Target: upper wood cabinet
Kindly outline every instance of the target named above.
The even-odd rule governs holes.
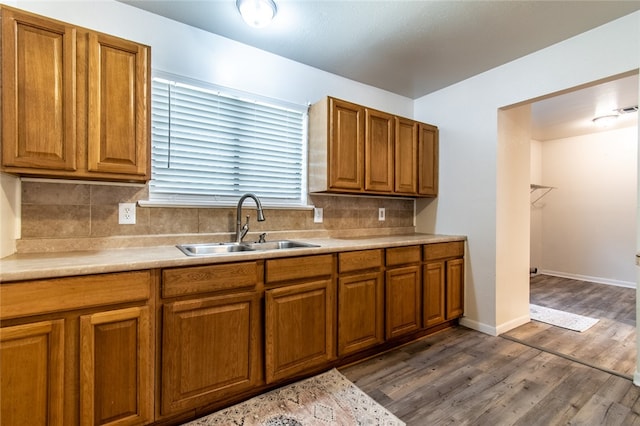
[[[438,127],[420,123],[419,127],[418,152],[418,194],[422,196],[436,196],[438,192],[438,173],[439,167],[438,156],[439,150]]]
[[[2,77],[2,170],[9,173],[34,176],[144,182],[150,178],[150,47],[4,6],[0,8],[2,28],[1,61]]]
[[[415,195],[417,192],[417,173],[419,160],[418,157],[418,123],[412,120],[396,117],[395,122],[395,184],[394,191],[399,194]]]
[[[438,155],[438,131],[437,127],[334,98],[328,96],[310,107],[309,124],[309,192],[318,192],[414,196],[437,196]]]
[[[365,191],[388,192],[392,192],[394,188],[394,117],[385,113],[369,109],[365,109],[365,149],[364,153],[365,161]]]

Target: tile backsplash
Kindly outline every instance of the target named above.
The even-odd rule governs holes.
[[[58,183],[47,181],[22,181],[21,239],[17,241],[18,252],[51,251],[129,246],[142,246],[164,242],[175,245],[180,237],[189,236],[192,241],[195,235],[225,241],[232,237],[235,229],[236,207],[218,208],[136,207],[136,225],[118,225],[118,204],[125,202],[135,202],[148,199],[148,187],[139,185],[128,186],[81,183]],[[254,204],[250,199],[243,205],[243,216],[251,215],[251,233],[248,238],[263,232],[276,235],[326,236],[373,235],[384,235],[414,232],[414,201],[409,199],[344,196],[310,195],[310,203],[323,209],[324,223],[314,223],[312,209],[264,209],[266,221],[257,223]],[[378,221],[378,207],[386,208],[386,221]]]

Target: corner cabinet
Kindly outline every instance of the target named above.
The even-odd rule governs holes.
[[[151,304],[153,274],[148,271],[142,271],[31,281],[1,283],[0,292],[2,326],[0,330],[0,412],[3,426],[30,424],[39,425],[133,425],[151,423],[154,418],[154,387],[153,383],[154,357],[152,310]]]
[[[150,176],[150,47],[5,6],[0,6],[2,42],[1,46],[2,88],[2,171],[19,175],[49,177],[146,182]]]
[[[331,97],[327,97],[311,106],[309,117],[309,191],[352,194],[392,195],[416,197],[437,197],[438,183],[438,131],[437,127]]]

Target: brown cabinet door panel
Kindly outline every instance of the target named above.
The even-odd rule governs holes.
[[[396,117],[395,122],[395,183],[394,188],[396,193],[411,195],[416,195],[417,191],[417,183],[418,177],[417,172],[418,148],[418,126],[417,122],[410,120]]]
[[[357,105],[331,98],[329,106],[330,110],[329,114],[330,118],[329,129],[330,134],[328,151],[329,171],[329,188],[361,191],[364,186],[364,163],[363,159],[364,145],[364,108]]]
[[[364,151],[365,159],[365,190],[379,192],[392,192],[394,185],[394,123],[393,116],[382,112],[366,109],[365,112],[365,147]]]
[[[418,160],[418,192],[420,195],[433,196],[437,196],[438,190],[438,158],[439,152],[438,129],[434,126],[423,124],[419,124],[419,131]]]
[[[327,279],[272,289],[265,292],[266,314],[266,383],[271,383],[325,363],[334,358],[334,319],[333,298],[334,286],[331,279]]]
[[[142,175],[148,174],[148,110],[150,101],[147,82],[148,74],[148,48],[142,45],[99,33],[89,32],[89,41],[88,146],[88,171]]]
[[[445,321],[445,262],[435,262],[424,265],[423,309],[423,327],[430,327],[441,323]]]
[[[24,425],[63,425],[64,387],[64,320],[52,320],[10,327],[0,328],[0,392],[2,396],[0,400],[0,412],[3,426]]]
[[[383,275],[380,271],[339,278],[338,301],[338,355],[343,356],[374,346],[384,341],[384,288]]]
[[[124,425],[143,424],[153,420],[153,350],[151,344],[151,329],[149,307],[135,307],[80,316],[80,420],[82,425]]]
[[[462,316],[464,311],[464,259],[453,259],[448,261],[447,262],[447,310],[446,315],[447,319],[457,318]]]
[[[260,298],[257,292],[243,293],[170,303],[164,306],[163,318],[162,375],[162,413],[165,414],[203,406],[214,402],[222,397],[248,389],[258,384],[261,379],[260,363],[261,359],[260,338]]]
[[[76,168],[76,30],[68,25],[8,9],[2,9],[2,165],[8,167],[66,170],[71,171]]]
[[[389,339],[416,331],[421,328],[421,307],[422,303],[421,298],[421,279],[420,266],[409,266],[386,271],[386,338]]]

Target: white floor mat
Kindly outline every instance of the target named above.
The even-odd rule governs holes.
[[[587,330],[600,320],[580,315],[548,308],[533,304],[530,304],[530,316],[532,320],[543,322],[556,326],[576,331],[582,332]]]

